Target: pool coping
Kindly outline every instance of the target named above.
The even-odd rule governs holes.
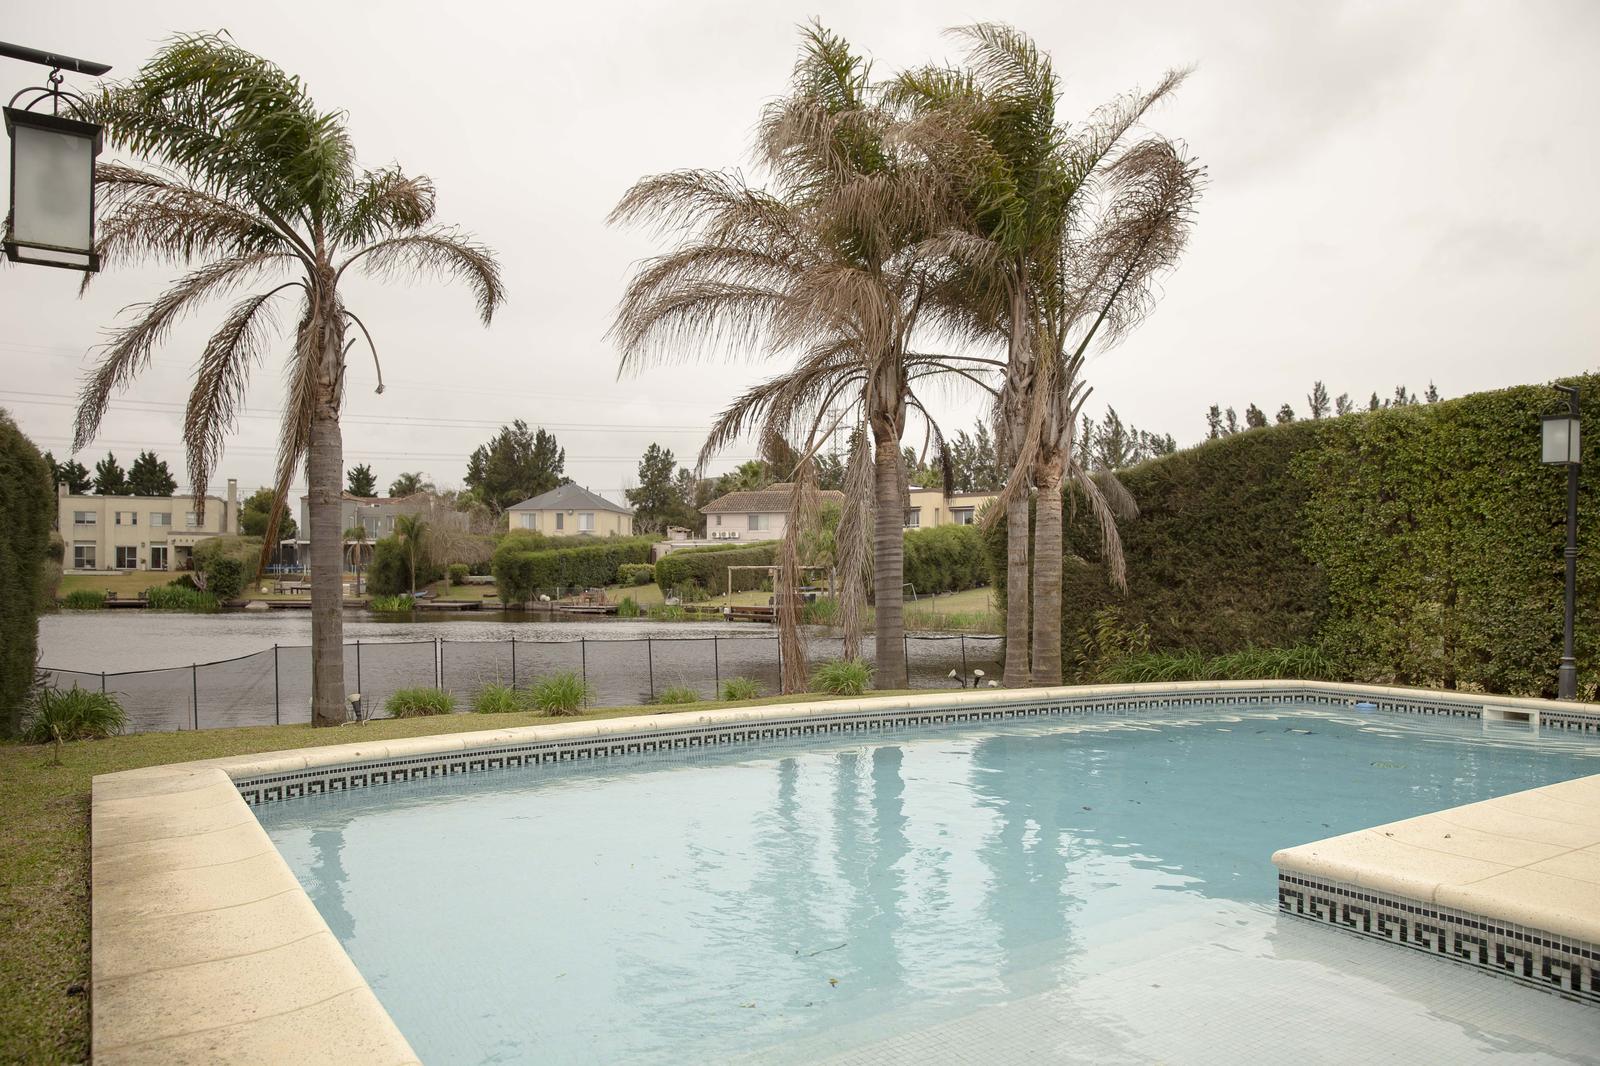
[[[157,766],[97,776],[91,798],[91,1040],[95,1060],[115,1063],[265,1061],[301,1056],[308,1050],[349,1063],[413,1063],[419,1060],[260,825],[249,805],[305,794],[513,766],[847,732],[1078,714],[1132,714],[1219,703],[1244,707],[1290,701],[1537,723],[1550,727],[1600,733],[1600,706],[1450,692],[1290,680],[938,691],[923,694],[686,711],[336,745]]]

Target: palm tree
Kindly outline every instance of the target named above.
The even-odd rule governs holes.
[[[103,208],[97,248],[105,263],[146,258],[193,268],[110,337],[104,358],[83,387],[76,436],[84,444],[94,436],[112,396],[129,385],[177,321],[206,299],[276,280],[234,304],[202,352],[183,427],[198,510],[255,365],[276,333],[277,302],[297,289],[298,310],[285,371],[287,394],[278,452],[274,507],[264,541],[271,545],[288,490],[303,465],[308,479],[313,609],[313,721],[321,726],[343,721],[341,487],[343,472],[340,415],[351,327],[372,348],[367,326],[344,306],[339,284],[352,267],[380,279],[442,273],[469,283],[485,325],[505,297],[493,253],[454,228],[433,225],[434,190],[427,178],[408,176],[395,167],[367,171],[357,166],[342,112],[319,112],[301,80],[219,36],[182,36],[165,45],[130,82],[109,87],[84,105],[87,116],[103,124],[112,145],[150,159],[156,169],[107,164],[95,169]]]
[[[394,527],[397,535],[405,552],[409,568],[410,590],[414,596],[416,590],[416,572],[418,562],[425,552],[429,525],[420,514],[407,514],[396,517]]]
[[[949,199],[940,173],[928,167],[916,147],[893,136],[895,115],[879,101],[867,64],[839,37],[814,24],[806,29],[789,96],[769,107],[758,130],[759,160],[772,177],[772,191],[748,185],[736,172],[684,171],[647,177],[634,186],[611,213],[612,222],[648,221],[682,234],[673,251],[642,264],[629,284],[613,328],[627,369],[652,356],[676,353],[682,340],[801,356],[779,390],[822,411],[841,401],[857,408],[871,438],[876,660],[880,687],[906,685],[902,607],[904,476],[899,444],[915,401],[910,388],[915,365],[911,344],[939,264],[932,238],[944,228]]]
[[[360,595],[362,589],[361,572],[365,557],[368,536],[365,526],[359,523],[341,532],[342,541],[349,547],[351,566],[356,575],[356,594]]]
[[[1115,535],[1114,509],[1071,458],[1071,413],[1082,400],[1078,363],[1068,363],[1061,307],[1070,300],[1085,215],[1092,206],[1102,175],[1127,133],[1154,104],[1177,88],[1185,74],[1169,72],[1152,92],[1127,96],[1097,111],[1080,130],[1070,130],[1058,120],[1059,85],[1049,58],[1024,34],[1004,24],[978,24],[951,31],[968,44],[967,68],[927,67],[900,75],[892,90],[894,98],[918,117],[919,140],[941,164],[959,177],[966,211],[964,232],[947,241],[953,268],[935,311],[972,340],[1000,339],[1006,346],[1006,375],[995,413],[997,449],[1009,472],[1001,496],[1006,523],[1008,564],[1005,681],[1009,686],[1060,680],[1060,649],[1040,649],[1050,626],[1033,603],[1035,664],[1030,662],[1030,594],[1042,591],[1060,605],[1060,488],[1065,479],[1081,486],[1104,534]],[[1030,567],[1030,488],[1042,489],[1036,504],[1034,565]],[[1104,546],[1120,559],[1111,541]]]

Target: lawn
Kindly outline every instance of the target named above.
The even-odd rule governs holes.
[[[482,715],[468,713],[440,717],[377,721],[358,727],[316,730],[302,724],[188,732],[143,734],[63,745],[58,764],[50,747],[0,745],[0,894],[0,1062],[84,1062],[89,1056],[90,910],[89,800],[91,779],[96,775],[173,762],[310,747],[356,740],[390,739],[562,721],[596,719],[664,712],[662,707],[609,708],[578,717],[551,718],[534,713]],[[834,698],[825,696],[798,695],[755,700],[737,704],[707,702],[673,710],[696,710],[726,706],[752,706]]]

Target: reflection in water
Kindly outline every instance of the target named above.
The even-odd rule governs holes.
[[[1271,938],[1249,923],[1273,922],[1275,848],[1593,771],[1600,745],[1485,730],[1465,723],[1338,718],[1292,710],[940,730],[781,748],[478,774],[267,805],[259,816],[424,1061],[718,1061],[747,1052],[760,1061],[802,1061],[1056,989],[1079,1024],[1114,1044],[1146,1022],[1117,998],[1159,985],[1159,973],[1129,984],[1128,968],[1182,943],[1188,973],[1255,951],[1243,999],[1289,1017],[1303,1006],[1270,958]]]

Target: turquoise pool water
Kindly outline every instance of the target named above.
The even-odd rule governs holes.
[[[1302,1061],[1416,1047],[1437,1062],[1490,1053],[1520,1061],[1580,1061],[1596,1047],[1593,1008],[1277,915],[1272,852],[1281,847],[1600,770],[1600,744],[1476,722],[1284,708],[928,730],[866,740],[482,774],[266,804],[257,815],[424,1062],[934,1061],[961,1053],[1004,1062],[1027,1053],[1043,1061],[1253,1060],[1298,1054]]]

